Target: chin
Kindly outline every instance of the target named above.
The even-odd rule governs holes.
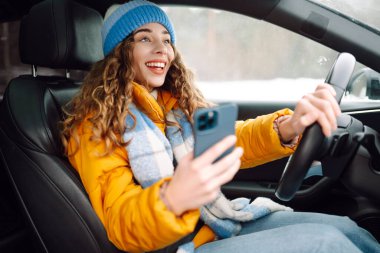
[[[148,81],[149,86],[153,88],[157,88],[162,86],[164,84],[164,80],[162,81],[155,81],[151,80],[153,81]]]

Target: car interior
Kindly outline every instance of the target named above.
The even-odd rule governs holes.
[[[108,239],[105,229],[92,208],[89,199],[77,173],[72,167],[64,155],[59,135],[59,122],[63,117],[62,108],[80,88],[82,81],[70,78],[70,70],[88,70],[91,65],[103,57],[100,32],[103,20],[102,13],[84,4],[69,0],[46,0],[37,3],[25,12],[21,22],[19,43],[21,62],[31,65],[31,74],[15,76],[8,85],[3,97],[0,107],[0,252],[120,252]],[[223,186],[223,191],[229,198],[266,196],[290,206],[299,211],[314,211],[349,216],[371,232],[376,238],[380,238],[380,195],[377,189],[380,173],[379,140],[377,119],[380,112],[356,113],[347,106],[341,109],[351,115],[340,119],[341,132],[330,140],[329,154],[335,154],[324,160],[336,167],[342,157],[342,153],[330,151],[330,146],[347,151],[344,146],[355,142],[356,146],[348,150],[351,152],[338,176],[313,176],[301,182],[300,188],[289,202],[281,201],[275,197],[277,186],[288,159],[282,159],[260,166],[253,172],[246,170],[239,172],[233,181]],[[285,107],[293,108],[295,104],[282,104],[268,105],[253,103],[239,103],[239,119],[250,118]],[[260,19],[266,17],[278,1],[269,1],[251,12],[241,5],[237,11]],[[322,18],[316,14],[304,21],[303,33],[310,37],[318,37],[324,28],[314,26]],[[39,75],[38,67],[43,67],[66,70],[66,74],[61,76],[49,76]],[[361,45],[354,48],[340,48],[352,52],[356,52],[355,56],[363,62],[364,54],[360,49]],[[285,5],[277,9],[277,14],[282,21],[286,16],[287,10],[292,5]],[[220,9],[231,9],[230,4],[216,3]],[[96,8],[105,10],[109,3],[105,1]],[[366,58],[365,62],[377,61],[377,55]],[[361,170],[355,169],[371,162],[375,165],[366,167]],[[301,17],[293,16],[297,24],[303,22]],[[284,25],[289,29],[295,29],[290,21]],[[342,39],[338,38],[332,42],[338,45]],[[192,3],[197,1],[183,1],[183,4]],[[268,17],[269,22],[280,22]],[[358,134],[352,139],[357,132],[363,132],[362,136]],[[351,161],[354,153],[359,153]],[[158,1],[164,4],[171,1]],[[365,122],[365,126],[357,121]]]

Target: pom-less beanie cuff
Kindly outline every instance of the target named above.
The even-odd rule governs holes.
[[[166,13],[159,7],[155,4],[145,0],[136,0],[124,4],[118,7],[109,17],[105,19],[102,29],[103,51],[105,56],[111,52],[115,47],[135,30],[144,25],[150,23],[158,23],[164,26],[169,33],[173,44],[175,43],[175,35],[173,27]]]

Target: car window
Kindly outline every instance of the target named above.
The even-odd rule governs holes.
[[[11,79],[17,77],[17,76],[26,74],[30,75],[32,72],[32,67],[27,64],[23,64],[20,59],[19,53],[19,49],[18,45],[19,35],[20,21],[16,21],[12,22],[5,22],[0,24],[0,81],[0,94],[3,94],[4,90]],[[37,67],[37,75],[53,75],[66,76],[66,70],[60,69],[53,69],[47,68]],[[83,71],[77,71],[71,70],[69,75],[75,79],[78,78],[82,79],[86,73]]]
[[[196,76],[197,85],[207,98],[216,102],[223,101],[296,101],[304,94],[313,90],[317,84],[323,81],[337,55],[335,51],[304,37],[269,23],[234,13],[206,8],[178,7],[166,7],[165,9],[172,20],[176,29],[177,42],[176,46],[182,54],[185,62],[193,71]],[[0,53],[4,56],[0,58],[0,94],[2,94],[9,81],[18,75],[31,73],[31,66],[21,63],[18,51],[18,34],[20,22],[8,22],[0,24]],[[358,74],[350,88],[343,100],[376,101],[380,100],[380,93],[379,74],[358,63],[356,69]],[[41,75],[65,75],[65,70],[56,70],[39,67],[37,73]],[[71,71],[72,76],[82,78],[86,74],[81,71]]]
[[[176,27],[177,46],[188,66],[195,72],[198,86],[207,98],[216,101],[296,101],[304,94],[313,90],[317,84],[323,82],[338,53],[337,52],[314,41],[282,28],[266,22],[230,12],[206,8],[172,7],[164,7]],[[364,91],[347,92],[345,99],[368,100],[365,90]],[[359,63],[355,66],[357,71],[366,67]]]
[[[18,50],[18,44],[19,22],[6,22],[0,24],[0,55],[3,57],[0,57],[0,89],[1,95],[3,92],[7,84],[11,78],[23,73],[30,72],[30,67],[20,65],[19,55]]]

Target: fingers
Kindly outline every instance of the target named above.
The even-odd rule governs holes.
[[[202,175],[202,182],[206,184],[208,189],[219,189],[221,185],[222,185],[228,182],[232,179],[239,169],[241,164],[240,159],[243,153],[243,149],[240,147],[236,147],[232,152],[221,159],[217,162],[213,164],[209,161],[215,161],[213,160],[209,160],[208,159],[209,163],[199,167],[194,167],[200,164],[204,163],[204,161],[196,164],[194,159],[193,168]],[[211,157],[218,157],[220,154],[212,154]],[[206,153],[199,157],[199,159],[204,158],[201,156],[206,155]],[[214,149],[217,151],[219,151],[219,149]],[[210,148],[208,151],[212,151]],[[218,146],[221,142],[217,144]]]
[[[240,159],[243,153],[243,149],[240,147],[238,147],[233,150],[233,152],[223,158],[213,165],[212,176],[218,179],[221,183],[222,184],[226,183],[231,180],[238,170],[239,170],[241,162]]]
[[[194,160],[194,166],[197,167],[207,166],[213,162],[221,155],[227,150],[234,145],[235,145],[236,141],[236,136],[232,135],[229,135],[211,147],[207,150],[199,157]]]
[[[336,100],[335,95],[336,97],[336,92],[332,86],[324,83],[325,84],[319,84],[316,89],[315,94],[318,97],[322,99],[326,99],[331,105],[334,111],[336,116],[340,115],[341,111],[339,106]]]
[[[232,180],[235,174],[236,174],[240,167],[240,160],[236,160],[232,165],[226,167],[221,164],[218,167],[215,163],[212,167],[210,171],[217,172],[217,174],[213,176],[212,175],[212,180],[210,180],[207,184],[208,188],[211,189],[218,189],[224,184]],[[222,161],[217,162],[221,163]]]
[[[337,128],[336,118],[341,112],[338,104],[335,98],[336,93],[332,86],[327,84],[320,84],[313,93],[305,95],[298,103],[296,107],[294,116],[292,117],[293,125],[297,133],[302,133],[306,127],[314,123],[314,122],[318,122],[320,125],[325,136],[331,135],[331,132]]]
[[[311,102],[310,103],[310,98],[300,101],[300,103],[302,107],[302,111],[303,111],[302,115],[297,123],[298,123],[297,127],[298,129],[296,130],[303,132],[305,128],[309,126],[315,122],[318,122],[321,127],[323,132],[325,136],[330,136],[332,131],[336,129],[336,120],[334,116],[331,112],[326,112],[322,111],[315,105]],[[327,115],[330,115],[330,120],[329,118]],[[315,101],[312,102],[316,103]]]
[[[336,92],[334,88],[329,84],[325,83],[321,83],[323,84],[318,84],[315,90],[315,91],[319,90],[323,90],[325,89],[329,91],[334,97],[336,96]]]
[[[232,179],[240,167],[240,158],[242,155],[243,151],[241,147],[234,148],[232,152],[221,159],[217,162],[213,163],[219,156],[236,143],[236,137],[231,135],[225,138],[207,150],[200,156],[194,159],[192,154],[185,155],[179,162],[172,179],[167,188],[167,194],[169,199],[178,207],[177,209],[178,213],[187,210],[193,209],[210,202],[213,201],[220,192],[220,187],[224,184]]]
[[[325,128],[325,133],[330,132],[335,129],[336,129],[337,125],[336,120],[336,116],[337,116],[334,109],[331,104],[331,102],[317,97],[309,94],[310,95],[306,95],[307,99],[306,101],[307,101],[308,110],[312,112],[311,115],[312,115],[312,123],[317,120],[319,124]]]
[[[220,179],[215,181],[219,184],[223,184],[232,179],[233,176],[237,171],[240,167],[240,157],[241,157],[243,153],[243,149],[240,147],[236,147],[232,152],[221,159],[217,162],[213,164],[210,163],[206,166],[198,167],[198,171],[199,169],[203,171],[203,178],[213,179],[213,180],[219,177],[224,181],[219,183]]]

